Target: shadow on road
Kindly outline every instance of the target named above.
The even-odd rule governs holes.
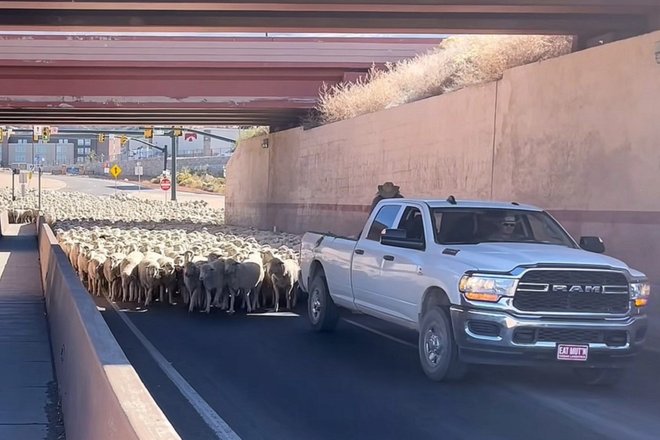
[[[110,189],[115,189],[122,191],[129,191],[146,190],[150,190],[149,188],[138,186],[140,185],[128,184],[120,184],[116,186],[114,184],[112,185],[107,185],[106,187]]]

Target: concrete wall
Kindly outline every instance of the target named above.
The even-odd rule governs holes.
[[[269,165],[270,149],[261,149],[261,138],[253,138],[243,142],[233,155],[227,167],[226,182],[226,192],[230,192],[234,195],[232,199],[225,197],[225,212],[231,211],[233,216],[228,222],[232,224],[242,224],[254,226],[260,228],[272,228],[275,224],[268,218]],[[294,167],[286,171],[295,173]],[[231,163],[240,165],[230,167]]]
[[[519,200],[547,207],[575,235],[602,235],[610,253],[660,280],[660,269],[656,262],[660,255],[660,128],[660,66],[654,60],[655,43],[660,40],[660,31],[653,34],[595,48],[543,63],[513,69],[500,81],[498,91],[493,193],[495,199]]]
[[[89,295],[82,285],[49,227],[42,224],[39,228],[39,248],[42,279],[49,321],[51,341],[59,390],[62,401],[65,427],[68,440],[125,440],[142,439],[175,440],[180,438],[151,396],[127,359]]]
[[[621,258],[660,282],[660,269],[655,262],[660,259],[660,150],[660,67],[655,60],[656,43],[660,42],[660,31],[507,71],[503,80],[309,130],[295,129],[270,135],[268,149],[262,150],[260,137],[241,144],[227,166],[227,222],[295,232],[314,230],[353,234],[360,230],[379,182],[394,181],[406,196],[444,198],[453,193],[457,198],[489,198],[538,204],[554,213],[575,236],[597,234],[604,237],[609,254]]]

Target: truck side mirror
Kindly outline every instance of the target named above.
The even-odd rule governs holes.
[[[380,243],[383,245],[418,250],[425,250],[425,244],[423,240],[407,238],[407,231],[404,229],[385,229],[380,237]]]
[[[595,236],[585,236],[580,238],[580,247],[585,250],[596,253],[605,253],[605,248],[603,240],[599,237]]]

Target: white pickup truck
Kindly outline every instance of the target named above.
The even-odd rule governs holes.
[[[534,206],[486,201],[457,201],[451,196],[446,200],[391,199],[381,201],[374,209],[358,239],[311,232],[304,234],[301,249],[301,290],[308,292],[308,313],[311,326],[317,331],[333,331],[339,318],[339,307],[369,315],[419,331],[418,351],[422,369],[429,378],[439,381],[463,377],[466,363],[529,365],[564,364],[573,367],[580,378],[589,384],[612,384],[620,379],[625,367],[640,349],[645,339],[647,320],[644,307],[650,297],[650,286],[645,276],[617,259],[602,255],[605,246],[599,237],[582,237],[579,244],[546,212]]]

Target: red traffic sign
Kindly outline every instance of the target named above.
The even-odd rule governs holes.
[[[161,189],[165,191],[169,190],[171,187],[171,182],[169,179],[165,178],[163,178],[162,180],[161,178],[160,185]]]

